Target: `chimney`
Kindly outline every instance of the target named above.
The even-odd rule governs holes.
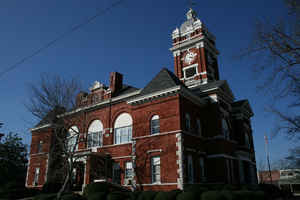
[[[117,72],[111,72],[110,77],[110,89],[112,93],[112,94],[120,90],[121,88],[122,90],[123,84],[123,75]]]

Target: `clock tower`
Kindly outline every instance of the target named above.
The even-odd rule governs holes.
[[[174,60],[174,71],[178,78],[187,86],[191,88],[199,85],[214,81],[219,80],[219,75],[217,58],[218,52],[215,45],[215,36],[211,34],[197,16],[196,12],[191,8],[186,15],[186,20],[180,27],[175,29],[172,34],[173,46],[169,49],[173,52]]]

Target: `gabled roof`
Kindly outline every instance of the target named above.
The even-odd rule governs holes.
[[[182,82],[179,80],[177,76],[176,76],[166,68],[163,68],[148,84],[144,87],[140,94],[141,95],[146,95],[155,92],[170,88],[181,85],[182,86],[184,86]]]
[[[58,114],[61,114],[65,112],[65,109],[61,107],[57,107],[55,108],[46,114],[46,115],[34,128],[40,127],[48,124],[51,124]]]
[[[139,89],[129,85],[124,84],[121,90],[116,92],[114,95],[114,97],[123,95],[131,93],[139,90]]]

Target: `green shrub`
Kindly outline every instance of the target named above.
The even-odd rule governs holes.
[[[223,184],[208,184],[207,187],[209,190],[209,191],[214,190],[212,191],[219,190],[223,190],[223,189],[225,185]]]
[[[107,183],[103,182],[95,182],[97,183],[92,183],[87,185],[84,189],[83,195],[85,196],[89,196],[90,194],[102,192],[108,193],[112,190],[111,186]]]
[[[236,185],[226,184],[223,188],[223,190],[234,191],[240,190],[241,188],[240,187]]]
[[[136,191],[129,193],[129,199],[132,200],[137,200],[139,196],[142,192],[140,191]]]
[[[177,195],[181,193],[181,191],[179,190],[172,190],[174,191],[164,192],[162,191],[157,193],[157,195],[156,195],[154,200],[176,200]]]
[[[109,193],[107,197],[107,200],[123,200],[129,198],[129,194],[126,192],[121,192],[117,191],[115,192]]]
[[[85,198],[78,194],[74,194],[73,193],[69,194],[64,194],[61,198],[61,200],[85,200]]]
[[[35,196],[40,193],[39,190],[34,189],[30,189],[26,188],[24,184],[17,183],[14,181],[7,183],[6,185],[2,186],[0,193],[0,197],[4,199],[19,199],[27,197]]]
[[[260,190],[264,191],[265,194],[271,198],[275,199],[276,198],[284,196],[284,192],[278,187],[274,185],[270,184],[260,184],[259,186]]]
[[[209,190],[207,189],[209,188],[204,187],[201,185],[190,185],[186,187],[184,191],[186,192],[190,192],[194,193],[200,200],[200,198],[202,194],[203,193]]]
[[[252,199],[259,200],[264,200],[265,198],[265,193],[262,191],[255,191],[253,195],[254,195],[254,198]]]
[[[254,192],[253,191],[241,190],[242,191],[237,191],[233,192],[234,198],[234,200],[255,200],[253,199],[257,200],[255,198]]]
[[[106,200],[107,194],[108,193],[102,192],[94,192],[96,193],[92,193],[88,195],[87,200]]]
[[[179,194],[178,194],[176,198],[176,200],[196,200],[200,199],[200,197],[196,197],[198,196],[194,193],[192,192],[183,192]]]
[[[33,200],[55,200],[56,198],[56,194],[41,194],[37,196],[35,196]]]
[[[47,182],[43,185],[42,192],[43,193],[49,194],[52,193],[56,193],[61,189],[62,185],[61,183],[49,181]]]
[[[229,191],[225,190],[221,191],[209,191],[202,194],[202,196],[201,200],[233,200],[234,198],[233,194]],[[243,199],[238,199],[241,200],[245,200]]]
[[[156,196],[157,192],[153,191],[144,191],[139,195],[137,200],[154,200],[155,196]]]

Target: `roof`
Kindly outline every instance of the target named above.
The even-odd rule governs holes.
[[[225,84],[227,84],[227,81],[225,80],[217,80],[219,81],[210,82],[206,84],[201,85],[198,87],[196,88],[199,89],[202,91],[209,90],[209,89],[218,88]]]
[[[54,109],[47,113],[45,117],[35,126],[35,128],[51,123],[52,123],[52,122],[56,117],[59,114],[63,114],[61,113],[65,112],[65,109],[61,107],[55,107]]]
[[[119,96],[131,93],[140,90],[137,88],[133,87],[129,85],[124,84],[121,90],[118,91],[114,94],[114,98],[116,96]]]
[[[165,68],[163,68],[148,84],[144,87],[140,94],[141,95],[146,95],[155,92],[170,88],[181,85],[182,86],[184,86],[184,84],[179,80],[177,76],[167,69]]]

